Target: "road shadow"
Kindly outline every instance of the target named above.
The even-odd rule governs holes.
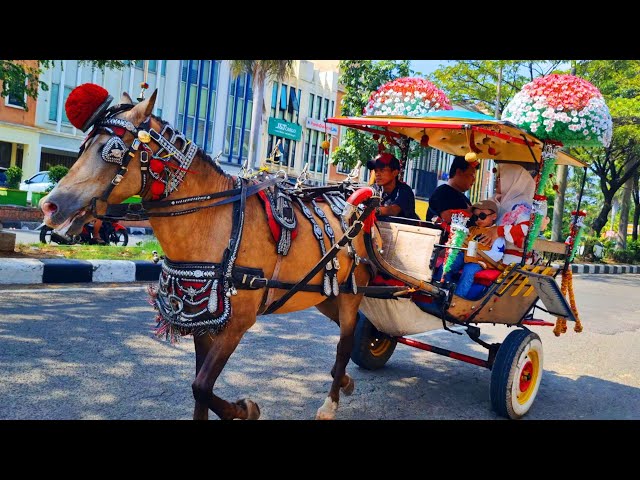
[[[90,295],[79,295],[71,313],[62,314],[54,301],[42,301],[35,316],[25,316],[23,305],[5,305],[0,320],[0,370],[4,372],[0,382],[0,419],[191,419],[193,410],[191,387],[195,372],[195,363],[191,336],[174,345],[152,336],[154,313],[143,292],[123,292],[121,305],[108,312],[95,304],[101,296],[112,298],[113,293],[95,291]],[[297,313],[259,317],[256,325],[245,335],[216,384],[215,394],[231,401],[249,397],[260,405],[263,419],[311,420],[328,394],[339,331],[337,326],[315,309]],[[499,419],[491,409],[489,394],[491,371],[399,344],[388,364],[382,370],[366,371],[350,363],[347,370],[357,382],[353,396],[341,398],[338,420]],[[545,370],[538,397],[526,419],[640,419],[640,389],[622,384],[585,375],[572,378],[562,372]],[[483,349],[465,338],[443,331],[420,340],[479,357],[485,357]]]

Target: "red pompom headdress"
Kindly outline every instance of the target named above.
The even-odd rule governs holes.
[[[98,85],[91,83],[85,83],[75,88],[69,95],[65,104],[65,108],[66,114],[71,124],[84,132],[88,130],[104,112],[109,106],[113,99],[106,89]]]

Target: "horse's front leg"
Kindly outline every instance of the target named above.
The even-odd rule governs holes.
[[[318,410],[316,415],[316,419],[325,420],[334,420],[339,402],[340,388],[347,396],[353,392],[355,384],[352,378],[346,374],[346,367],[349,361],[353,345],[353,339],[357,317],[358,308],[363,295],[348,295],[342,294],[337,299],[339,311],[340,339],[337,346],[336,356],[336,360],[331,372],[333,380],[328,396],[323,404]]]
[[[238,317],[229,320],[230,324],[226,329],[215,335],[205,334],[194,338],[196,353],[196,377],[192,385],[193,394],[195,401],[194,420],[208,420],[208,408],[212,410],[220,419],[229,420],[237,418],[242,419],[258,419],[260,415],[260,410],[257,404],[250,400],[244,399],[231,403],[213,394],[213,388],[218,377],[246,331],[255,321],[255,315],[253,319],[240,321]],[[232,328],[235,322],[237,328]],[[243,324],[248,326],[242,328]]]

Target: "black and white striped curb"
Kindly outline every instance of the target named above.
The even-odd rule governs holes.
[[[31,284],[46,283],[113,282],[158,281],[162,266],[151,261],[139,260],[106,260],[24,259],[0,258],[0,284]]]
[[[100,282],[111,283],[141,281],[157,281],[161,270],[161,266],[151,261],[139,260],[108,260],[24,259],[0,258],[0,284],[74,283],[83,282]],[[618,274],[625,273],[640,274],[640,265],[599,265],[575,264],[571,266],[573,273],[584,274]]]
[[[571,266],[572,268],[572,273],[597,274],[609,274],[632,273],[640,273],[640,265],[615,265],[593,264],[575,264]]]

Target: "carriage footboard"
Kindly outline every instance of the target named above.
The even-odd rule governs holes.
[[[536,293],[549,313],[556,316],[563,317],[571,321],[576,321],[575,316],[556,282],[555,278],[551,276],[539,274],[523,270],[517,271],[527,276],[530,284],[534,287]]]

